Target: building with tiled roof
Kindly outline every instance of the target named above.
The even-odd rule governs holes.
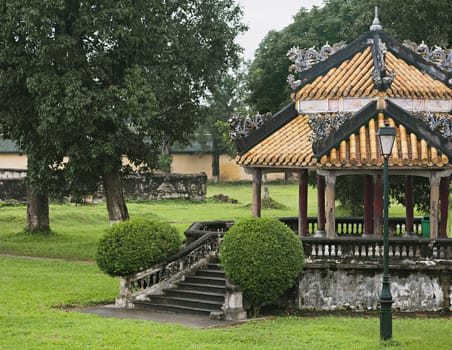
[[[386,124],[396,129],[396,137],[389,161],[390,174],[406,176],[406,233],[411,233],[413,225],[413,176],[428,177],[430,182],[430,237],[446,237],[449,187],[452,165],[452,50],[447,51],[437,47],[431,50],[423,43],[419,46],[411,42],[398,42],[383,32],[376,16],[370,31],[348,45],[325,46],[320,49],[301,50],[297,48],[290,50],[288,57],[294,61],[288,81],[293,90],[291,103],[269,119],[259,115],[242,120],[233,120],[233,133],[239,154],[236,158],[237,163],[254,174],[253,214],[260,216],[260,187],[262,172],[291,170],[300,172],[299,235],[307,235],[307,171],[317,171],[319,198],[318,219],[317,226],[319,235],[326,231],[327,237],[335,237],[337,228],[335,221],[335,182],[337,176],[359,174],[365,177],[363,192],[364,214],[364,235],[382,235],[382,172],[383,159],[377,137],[378,130]]]

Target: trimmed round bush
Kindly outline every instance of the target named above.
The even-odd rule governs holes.
[[[304,259],[302,243],[290,228],[278,220],[270,218],[249,218],[241,221],[233,226],[225,235],[220,250],[220,262],[228,278],[243,288],[244,296],[253,306],[258,307],[271,303],[293,285],[302,270]]]
[[[179,250],[181,246],[181,239],[176,229],[167,223],[160,221],[141,218],[115,224],[106,230],[106,234],[101,239],[98,246],[96,260],[100,269],[111,276],[125,276],[142,271],[157,263],[161,262]]]

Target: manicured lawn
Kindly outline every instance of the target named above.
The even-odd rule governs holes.
[[[0,253],[63,258],[74,260],[94,260],[97,243],[103,232],[108,226],[107,212],[104,203],[94,205],[76,206],[72,204],[51,204],[50,209],[50,222],[53,231],[50,235],[42,234],[30,235],[22,231],[25,225],[25,206],[9,207],[0,207]],[[242,183],[240,184],[209,184],[207,195],[208,199],[204,202],[196,202],[183,200],[167,201],[153,201],[145,203],[129,202],[128,207],[131,217],[158,217],[175,225],[182,236],[184,231],[195,221],[228,220],[237,220],[251,215],[251,183]],[[297,216],[298,208],[298,184],[290,184],[270,183],[270,196],[278,202],[285,205],[286,209],[263,209],[262,216],[282,217]],[[315,216],[317,211],[316,191],[309,187],[309,197],[308,215]],[[235,204],[220,202],[211,198],[217,194],[223,194],[239,201]],[[403,216],[403,206],[392,206],[390,215]]]
[[[108,226],[108,217],[104,202],[94,205],[76,206],[72,204],[50,204],[50,222],[53,233],[28,235],[22,231],[25,225],[25,206],[0,207],[0,253],[84,260],[94,260],[97,243],[103,232]],[[251,215],[251,184],[229,185],[214,185],[208,184],[208,199],[204,202],[198,202],[182,200],[166,201],[153,201],[144,203],[128,202],[128,208],[131,217],[158,217],[175,225],[182,236],[184,231],[195,221],[204,221],[225,219],[230,220],[235,220]],[[287,210],[263,210],[263,216],[295,216],[297,212],[297,185],[271,185],[271,195],[278,201],[287,205]],[[221,202],[210,198],[216,194],[224,194],[239,201],[235,204]],[[311,208],[312,216],[315,212],[315,203]]]
[[[67,262],[0,257],[0,349],[194,349],[333,349],[381,349],[389,347],[399,349],[447,349],[450,345],[451,319],[394,319],[394,341],[384,346],[379,342],[379,323],[377,318],[348,318],[328,317],[312,318],[280,317],[263,321],[253,321],[239,326],[200,330],[176,325],[160,324],[146,321],[103,318],[95,315],[64,311],[65,306],[78,306],[113,301],[119,285],[116,280],[100,273],[95,265]]]
[[[102,303],[113,303],[118,291],[118,281],[101,273],[96,265],[71,261],[56,261],[0,256],[0,349],[235,349],[380,349],[389,347],[400,349],[447,349],[450,345],[451,319],[394,319],[394,341],[387,344],[381,344],[379,340],[379,322],[377,318],[363,318],[323,317],[315,318],[279,317],[263,321],[254,321],[238,326],[215,329],[200,330],[176,325],[160,324],[146,321],[102,318],[94,315],[65,311],[70,306],[84,306]],[[52,204],[50,213],[53,232],[49,235],[22,233],[25,222],[25,207],[0,207],[0,253],[62,258],[70,260],[93,260],[98,240],[108,225],[105,204],[81,206]],[[224,203],[209,199],[205,202],[174,201],[142,203],[127,203],[131,216],[156,216],[175,224],[181,234],[194,221],[225,219],[236,220],[250,215],[251,184],[229,185],[208,185],[208,197],[221,193],[238,200],[238,204]],[[287,209],[273,210],[263,210],[263,216],[295,216],[297,212],[298,185],[270,184],[270,193],[275,200],[286,205]],[[310,189],[309,215],[316,215],[315,191]],[[403,216],[403,209],[392,207],[393,215]]]

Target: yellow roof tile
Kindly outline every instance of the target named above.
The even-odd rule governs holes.
[[[376,136],[379,127],[384,125],[384,115],[380,112],[376,119],[370,119],[368,123],[362,126],[356,134],[352,134],[318,161],[313,157],[312,144],[308,137],[313,133],[308,124],[309,115],[300,115],[269,136],[264,140],[243,154],[236,157],[237,163],[249,166],[297,167],[310,167],[343,168],[382,167],[383,161]],[[415,134],[409,133],[403,125],[396,125],[393,119],[388,118],[390,125],[396,128],[396,138],[389,164],[393,167],[428,167],[439,168],[451,165],[447,156],[440,153],[435,147],[430,147],[424,139],[418,139]]]
[[[373,63],[371,50],[368,46],[363,52],[358,52],[349,60],[343,62],[336,68],[330,69],[325,75],[317,77],[313,82],[302,87],[295,95],[295,99],[318,99],[348,97],[372,97],[378,95],[378,90],[374,88],[372,79]],[[412,98],[452,98],[452,90],[440,81],[434,79],[429,75],[420,71],[419,69],[394,56],[391,52],[387,52],[386,57],[386,62],[388,70],[394,70],[395,77],[390,89],[385,92],[388,97]]]

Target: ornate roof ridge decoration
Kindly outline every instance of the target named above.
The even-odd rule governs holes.
[[[447,72],[452,72],[452,48],[448,49],[444,49],[439,46],[435,46],[430,49],[423,40],[419,45],[411,40],[404,40],[403,45],[421,56],[422,56],[425,61],[434,63],[437,66]]]
[[[378,15],[378,8],[379,7],[375,6],[375,15],[371,26],[370,27],[370,31],[373,32],[381,31],[382,29],[382,27],[379,20]]]
[[[234,141],[248,136],[252,130],[256,130],[261,128],[264,123],[272,117],[272,113],[268,112],[268,113],[262,115],[258,112],[255,116],[245,115],[241,115],[238,113],[234,113],[228,120],[231,130],[229,133],[230,140]]]
[[[381,39],[378,33],[382,31],[382,27],[379,21],[378,16],[378,8],[376,5],[375,10],[375,16],[372,24],[370,27],[370,31],[374,33],[373,43],[372,48],[372,52],[374,67],[372,74],[372,78],[375,88],[380,91],[384,91],[388,89],[391,85],[394,79],[395,74],[394,69],[388,72],[386,68],[386,64],[385,60],[387,49],[386,45]]]
[[[444,113],[420,112],[416,112],[412,115],[423,121],[431,130],[439,133],[442,137],[448,141],[452,141],[452,117],[450,114]]]
[[[339,51],[347,46],[345,42],[341,41],[330,46],[328,42],[319,49],[318,50],[315,46],[308,49],[301,49],[298,47],[293,47],[288,51],[287,55],[288,59],[294,62],[289,68],[290,73],[287,78],[287,81],[291,88],[294,90],[301,85],[301,80],[296,80],[298,74],[309,69],[314,65],[322,61],[324,61],[331,55]]]
[[[338,130],[345,122],[351,118],[353,114],[349,112],[337,112],[335,113],[321,113],[309,114],[308,124],[313,131],[313,133],[309,136],[309,140],[311,143],[315,143],[319,141],[323,141],[327,140],[330,134]]]
[[[377,37],[376,35],[373,45],[372,49],[374,65],[374,69],[372,73],[372,78],[374,83],[374,87],[380,91],[384,91],[389,88],[394,80],[395,74],[394,70],[387,71],[386,66],[385,58],[387,50],[386,44],[382,42],[378,35]]]

